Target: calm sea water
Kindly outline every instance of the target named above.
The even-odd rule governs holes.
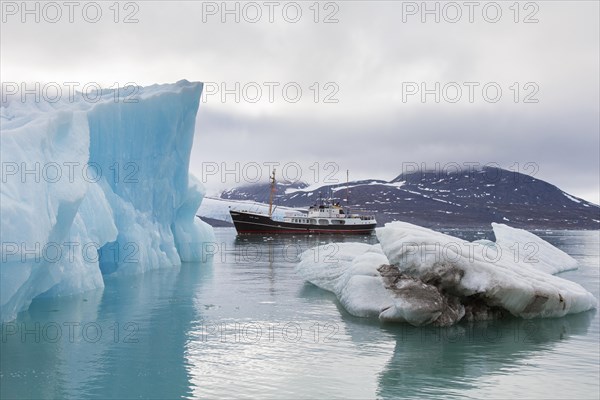
[[[305,237],[239,238],[231,228],[216,229],[217,242],[211,250],[216,253],[208,262],[167,269],[138,276],[107,279],[105,289],[70,298],[38,300],[13,323],[3,325],[0,358],[0,398],[183,398],[225,397],[302,398],[316,397],[359,398],[463,397],[472,398],[600,398],[599,316],[593,311],[558,319],[497,321],[439,329],[386,324],[350,316],[339,305],[333,295],[304,282],[293,272],[298,251],[333,240],[354,242],[358,238]],[[561,275],[581,284],[599,298],[600,232],[539,232],[541,236],[578,259],[581,268]],[[453,233],[470,239],[487,236],[485,232],[458,232]],[[375,237],[359,239],[373,243]]]

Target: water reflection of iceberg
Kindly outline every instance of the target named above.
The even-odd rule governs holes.
[[[424,327],[417,328],[408,325],[384,326],[383,331],[394,336],[396,340],[394,352],[384,369],[379,375],[378,397],[385,398],[436,396],[452,397],[455,392],[457,397],[464,397],[466,390],[480,391],[481,377],[511,374],[518,366],[522,375],[522,364],[530,361],[536,363],[535,359],[541,353],[548,354],[561,342],[571,340],[577,336],[586,334],[596,311],[591,311],[555,319],[540,319],[530,320],[512,319],[471,324],[461,324],[446,328]],[[495,395],[511,399],[511,394],[504,392]],[[534,366],[539,374],[544,366]],[[474,397],[482,397],[481,393]]]
[[[69,297],[35,300],[28,311],[21,314],[14,324],[25,324],[28,329],[35,330],[35,324],[39,324],[40,340],[36,343],[34,334],[29,334],[24,341],[20,333],[1,343],[0,372],[1,398],[25,397],[30,398],[128,398],[132,397],[151,398],[172,398],[189,396],[191,392],[187,367],[184,358],[184,350],[193,318],[198,314],[189,300],[210,277],[212,270],[208,264],[183,264],[180,268],[162,269],[139,275],[108,279],[104,289]],[[62,327],[62,335],[54,344],[55,331],[53,323]],[[74,324],[73,341],[69,337],[68,324]],[[82,330],[86,324],[89,328],[84,338]],[[98,326],[102,332],[97,335]]]

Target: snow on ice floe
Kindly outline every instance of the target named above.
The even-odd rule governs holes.
[[[309,250],[301,254],[301,261],[297,270],[304,278],[319,287],[337,294],[342,305],[352,314],[356,316],[366,317],[379,316],[381,304],[389,301],[389,294],[385,289],[377,271],[378,265],[388,262],[379,245],[370,245],[362,243],[337,243],[316,247],[315,251]],[[335,248],[335,255],[328,256]]]
[[[407,322],[416,326],[429,324],[448,326],[462,320],[481,320],[501,317],[508,314],[523,318],[559,317],[596,308],[597,300],[580,285],[550,274],[577,267],[575,260],[563,252],[529,232],[499,224],[493,224],[496,242],[484,240],[470,242],[408,223],[394,222],[376,230],[380,244],[337,243],[336,254],[332,259],[319,258],[317,254],[332,254],[324,249],[312,249],[303,253],[296,270],[305,280],[336,294],[341,303],[350,314],[363,317],[377,316],[382,321]],[[515,255],[515,249],[526,245],[537,251]]]
[[[0,135],[3,181],[0,192],[2,251],[0,270],[0,320],[9,320],[28,307],[32,299],[40,295],[61,296],[103,287],[102,272],[137,273],[163,266],[177,265],[184,261],[199,261],[201,242],[212,238],[212,229],[194,216],[204,194],[203,186],[187,173],[202,83],[181,82],[140,88],[133,99],[130,92],[107,90],[93,103],[79,94],[53,103],[41,101],[22,101],[18,95],[9,99],[0,106]]]
[[[522,229],[513,228],[504,224],[492,223],[494,235],[496,239],[495,243],[507,252],[512,252],[514,260],[542,271],[553,274],[577,268],[577,261],[566,253],[540,238],[532,233]]]

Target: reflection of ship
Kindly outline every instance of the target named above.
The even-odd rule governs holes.
[[[243,210],[230,210],[231,217],[238,233],[313,233],[345,233],[367,234],[372,232],[376,226],[376,221],[373,216],[367,215],[351,214],[348,209],[344,209],[339,203],[321,202],[312,206],[306,211],[286,214],[281,220],[274,219],[272,215],[273,209],[272,205],[275,188],[275,170],[271,178],[271,190],[268,214]]]

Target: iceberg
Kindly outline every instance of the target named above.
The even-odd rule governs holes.
[[[498,318],[508,315],[523,318],[538,318],[559,317],[596,308],[598,300],[578,284],[552,274],[577,267],[576,260],[530,232],[500,224],[492,224],[496,242],[484,240],[471,242],[404,222],[392,222],[375,231],[380,244],[345,243],[337,244],[336,258],[332,260],[320,260],[314,255],[326,253],[323,249],[310,249],[301,254],[296,270],[304,279],[335,294],[344,308],[352,315],[363,317],[378,317],[381,321],[404,322],[417,326],[425,325],[448,326],[463,320],[471,321]]]
[[[202,243],[213,240],[212,228],[194,216],[204,196],[204,187],[187,172],[202,84],[180,81],[174,84],[134,87],[135,96],[130,91],[101,90],[92,97],[81,93],[54,101],[22,101],[18,95],[4,99],[0,109],[0,144],[2,164],[2,185],[0,191],[1,242],[0,287],[0,321],[12,320],[38,296],[63,296],[103,287],[103,275],[140,273],[152,269],[201,260]]]

